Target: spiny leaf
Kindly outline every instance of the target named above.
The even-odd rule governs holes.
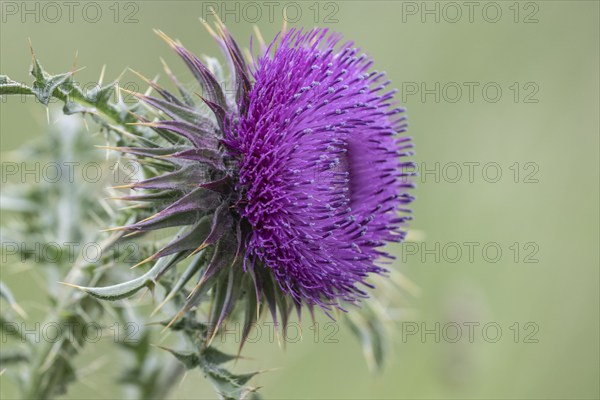
[[[191,95],[179,81],[162,58],[161,57],[161,61],[163,65],[165,72],[169,78],[178,89],[183,99],[187,106],[191,108],[195,108],[195,104],[193,100]]]
[[[213,385],[218,393],[225,399],[246,399],[249,395],[257,390],[257,388],[246,385],[258,372],[236,375],[225,369],[214,364],[206,362],[201,358],[201,365],[199,366]]]
[[[147,122],[143,122],[139,125],[144,125],[153,128],[153,129],[166,130],[185,138],[199,148],[211,148],[216,149],[219,142],[218,138],[215,134],[215,128],[211,122],[207,120],[201,121],[197,121],[189,123],[181,120],[161,120],[163,121]]]
[[[126,187],[160,190],[176,190],[180,188],[189,188],[197,186],[197,182],[201,182],[205,180],[205,172],[198,168],[191,165],[187,165],[173,172],[160,175],[138,182],[128,185],[123,186]]]
[[[243,276],[243,271],[241,262],[237,262],[229,268],[227,279],[222,279],[216,289],[211,311],[210,324],[211,331],[209,340],[212,340],[225,320],[230,314],[242,291],[240,283]]]
[[[252,328],[256,322],[258,315],[259,310],[258,309],[257,294],[255,293],[254,286],[251,279],[247,278],[245,287],[246,293],[246,299],[244,320],[240,345],[238,351],[239,355],[247,339]]]
[[[42,80],[37,79],[33,84],[32,89],[33,93],[42,104],[47,105],[53,96],[55,90],[61,85],[66,82],[72,77],[72,73],[64,73],[55,76],[51,76]]]
[[[169,352],[175,356],[178,360],[184,364],[187,369],[192,369],[200,366],[200,357],[197,353],[193,352],[183,352],[163,347],[160,346],[158,347]]]
[[[210,218],[208,216],[204,216],[193,226],[185,233],[181,235],[177,235],[174,239],[156,253],[155,258],[162,257],[178,252],[181,252],[194,249],[199,241],[205,238],[209,231],[210,221],[209,223]]]
[[[172,264],[171,261],[178,255],[173,253],[173,255],[159,259],[151,269],[145,274],[135,279],[120,284],[104,287],[86,287],[65,283],[98,298],[105,300],[117,300],[130,297],[144,287],[148,287],[152,288],[156,283],[155,279],[165,268],[169,268]]]
[[[199,352],[186,352],[158,346],[172,354],[188,369],[198,368],[203,371],[206,376],[211,382],[219,394],[225,399],[245,399],[251,393],[255,392],[257,388],[246,386],[250,379],[259,373],[258,371],[244,374],[236,375],[219,365],[237,358],[235,356],[223,353],[211,347],[206,348]]]
[[[161,31],[157,30],[155,32],[171,47],[173,48],[186,64],[205,92],[208,99],[213,102],[223,107],[227,107],[224,95],[221,86],[213,74],[199,59],[189,52],[180,44],[174,41]]]
[[[169,204],[172,200],[176,193],[175,191],[165,190],[166,191],[148,192],[138,195],[129,195],[110,198],[112,199],[128,201],[151,202],[154,204]]]
[[[221,273],[233,263],[234,255],[234,243],[228,235],[217,243],[210,262],[204,270],[198,282],[188,297],[186,302],[178,313],[167,326],[168,327],[173,324],[182,317],[186,313],[198,304],[202,298],[214,285]]]
[[[74,71],[53,75],[46,72],[37,58],[34,55],[30,73],[35,78],[31,87],[17,82],[4,75],[0,75],[0,95],[34,95],[43,105],[48,105],[52,97],[64,102],[63,112],[67,115],[78,113],[88,114],[103,127],[120,135],[129,135],[137,140],[142,139],[140,129],[128,124],[137,121],[130,113],[130,109],[122,101],[115,103],[110,102],[116,87],[115,83],[104,86],[86,93],[72,79]],[[139,106],[135,105],[132,109]]]
[[[102,146],[98,146],[98,147],[121,152],[124,153],[134,154],[140,156],[158,158],[181,151],[188,149],[190,147],[181,146],[169,148],[170,147],[158,147],[154,148],[146,147],[122,147]]]
[[[28,86],[18,82],[14,81],[5,75],[0,75],[0,95],[9,95],[22,94],[33,95],[34,93],[32,89]]]
[[[362,309],[352,313],[346,313],[346,321],[349,325],[353,333],[356,335],[360,342],[364,356],[370,369],[374,371],[379,371],[383,366],[387,344],[387,339],[384,326],[375,314],[366,309]]]
[[[169,291],[162,302],[155,309],[152,314],[156,314],[165,304],[176,296],[196,273],[205,265],[207,256],[206,255],[208,251],[204,250],[203,252],[194,258],[192,262],[191,262],[175,284]]]
[[[190,124],[196,124],[204,126],[213,126],[212,122],[195,110],[186,106],[176,104],[151,96],[147,96],[140,93],[129,91],[130,90],[121,89],[121,90],[130,94],[142,101],[156,108],[175,120],[190,122]]]
[[[193,190],[169,206],[159,212],[158,215],[165,215],[197,210],[207,212],[216,208],[219,203],[219,196],[214,192],[201,187]]]
[[[239,357],[233,355],[224,353],[218,350],[212,346],[205,348],[201,353],[203,358],[205,362],[211,363],[217,365],[223,364],[235,359]]]
[[[208,326],[198,321],[196,318],[185,316],[177,321],[175,324],[170,325],[170,329],[174,331],[183,331],[189,335],[193,336],[197,335],[204,336],[208,330]],[[168,326],[170,321],[161,321],[160,324],[164,326]]]
[[[226,232],[230,231],[233,224],[233,220],[229,211],[229,207],[227,203],[223,202],[216,210],[213,216],[210,233],[203,243],[208,244],[213,244],[217,242]]]
[[[144,76],[138,72],[132,69],[129,69],[140,78],[153,89],[157,91],[164,99],[175,104],[179,106],[185,106],[178,98],[167,90],[158,85],[155,80],[151,80]]]

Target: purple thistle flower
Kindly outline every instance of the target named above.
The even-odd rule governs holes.
[[[246,100],[246,112],[226,131],[227,145],[239,159],[239,181],[235,188],[243,194],[239,206],[240,214],[252,227],[246,255],[261,261],[272,270],[283,291],[293,296],[294,300],[322,306],[339,305],[338,300],[351,302],[366,295],[356,284],[368,285],[365,281],[369,273],[385,272],[375,263],[378,258],[388,255],[377,249],[387,242],[403,240],[405,233],[399,229],[410,217],[397,214],[410,212],[405,206],[413,199],[406,192],[412,185],[401,172],[410,164],[399,159],[411,155],[411,139],[396,135],[407,130],[403,110],[392,103],[395,91],[384,91],[388,84],[383,73],[369,71],[372,61],[349,43],[338,46],[341,37],[324,29],[314,29],[307,32],[292,30],[282,38],[278,47],[274,41],[265,54],[258,59],[254,73],[255,83]]]
[[[410,217],[408,189],[413,187],[407,167],[414,164],[401,158],[412,155],[412,140],[401,135],[406,131],[404,109],[394,106],[394,91],[386,91],[385,75],[371,70],[372,61],[350,43],[340,44],[341,36],[323,29],[293,30],[272,42],[251,66],[247,65],[237,44],[223,25],[217,25],[218,33],[209,30],[221,46],[229,65],[234,93],[225,91],[213,64],[210,69],[178,43],[158,32],[184,61],[203,89],[202,105],[198,105],[167,68],[167,73],[181,92],[181,98],[147,80],[163,98],[134,94],[161,113],[153,122],[139,115],[140,124],[158,133],[156,144],[137,148],[119,148],[135,157],[148,157],[154,160],[155,175],[127,187],[145,192],[124,199],[145,202],[156,213],[141,221],[118,229],[142,232],[176,226],[185,227],[180,233],[145,262],[167,256],[176,257],[159,272],[159,277],[185,257],[196,256],[166,299],[170,298],[196,274],[200,277],[175,320],[196,306],[206,294],[213,297],[211,321],[217,328],[234,310],[237,300],[246,295],[245,339],[261,304],[266,303],[275,321],[279,309],[284,327],[293,307],[317,305],[326,310],[367,297],[361,286],[371,287],[367,281],[369,274],[385,273],[378,260],[390,256],[380,249],[385,243],[404,240],[403,228]]]

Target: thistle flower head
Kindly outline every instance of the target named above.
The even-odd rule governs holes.
[[[253,87],[247,99],[246,111],[226,132],[227,144],[238,158],[240,171],[236,189],[241,192],[240,216],[250,222],[251,232],[247,247],[247,256],[262,262],[273,271],[282,289],[297,301],[325,306],[337,304],[338,300],[351,301],[366,294],[357,285],[364,284],[368,274],[384,271],[375,262],[383,253],[377,249],[388,241],[400,241],[404,235],[399,229],[407,218],[396,215],[412,198],[405,193],[408,185],[401,178],[401,156],[409,155],[410,140],[396,135],[405,131],[403,110],[392,106],[394,91],[385,92],[385,74],[369,71],[372,61],[349,43],[338,46],[341,37],[322,29],[315,29],[307,32],[292,30],[282,38],[277,48],[261,56],[256,63]]]
[[[266,302],[274,317],[278,307],[284,319],[295,305],[319,306],[325,310],[367,297],[368,275],[386,272],[378,263],[382,257],[390,257],[380,249],[387,242],[401,241],[406,233],[402,229],[410,217],[406,206],[413,198],[406,192],[412,185],[405,171],[410,162],[402,159],[411,155],[412,141],[401,134],[407,130],[403,110],[393,103],[394,91],[386,91],[385,74],[371,71],[372,61],[351,43],[341,43],[341,36],[325,29],[293,30],[276,39],[253,61],[247,64],[238,46],[224,27],[218,24],[217,33],[211,32],[223,49],[231,71],[232,94],[226,91],[217,77],[222,71],[214,64],[206,65],[177,42],[160,33],[187,65],[204,90],[199,105],[167,70],[182,94],[181,98],[148,81],[162,98],[136,94],[143,101],[160,112],[153,121],[140,117],[139,124],[151,128],[169,144],[156,143],[145,147],[120,149],[136,156],[154,158],[156,175],[129,186],[144,192],[125,199],[148,202],[157,212],[153,216],[121,229],[141,232],[175,226],[185,227],[178,235],[148,260],[172,255],[174,261],[165,264],[167,268],[184,258],[206,252],[206,265],[189,271],[198,272],[199,278],[182,312],[191,309],[210,288],[218,305],[213,319],[219,323],[230,314],[238,298],[252,291],[259,303]]]

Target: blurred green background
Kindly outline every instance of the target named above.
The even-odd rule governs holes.
[[[380,375],[369,374],[355,338],[344,328],[338,334],[339,343],[315,343],[309,338],[281,349],[266,340],[246,347],[246,355],[253,358],[243,367],[280,370],[259,375],[254,382],[268,398],[599,398],[599,380],[599,3],[595,1],[474,2],[471,16],[465,3],[380,1],[274,2],[271,22],[268,5],[261,1],[253,3],[213,2],[239,43],[248,45],[254,20],[268,41],[281,28],[285,8],[293,26],[327,26],[353,40],[376,60],[375,68],[386,71],[408,111],[411,134],[417,145],[417,163],[431,172],[421,171],[415,202],[414,243],[390,249],[399,257],[394,265],[420,287],[420,295],[411,300],[397,331],[387,367]],[[61,18],[38,2],[40,22],[23,10],[21,2],[2,2],[0,72],[20,81],[30,82],[28,37],[46,69],[55,74],[70,69],[76,52],[79,66],[88,67],[78,74],[80,82],[94,82],[104,63],[108,80],[130,67],[150,77],[162,71],[159,57],[166,59],[173,70],[192,82],[181,62],[151,30],[156,27],[181,40],[192,52],[216,55],[218,50],[197,19],[206,13],[206,2],[152,1],[147,2],[97,2],[93,9],[79,2],[71,21],[64,5]],[[10,98],[1,103],[1,148],[4,153],[45,132],[46,111],[32,100]],[[108,365],[71,388],[68,398],[113,398],[118,392],[110,383],[115,371]],[[37,284],[22,274],[6,273],[4,265],[2,279],[11,286],[19,301],[28,305],[44,299],[31,288]],[[174,398],[210,398],[215,395],[199,373],[190,373],[174,394]],[[109,345],[87,346],[84,359],[93,360],[106,353]],[[0,392],[5,399],[15,392],[11,382],[3,379]],[[462,326],[462,338],[453,344],[454,332],[448,322]],[[421,335],[423,328],[439,331],[439,344],[433,334]],[[469,341],[467,322],[478,323]],[[140,82],[128,71],[121,80]],[[476,242],[471,259],[468,250],[471,242]],[[407,329],[418,327],[419,332],[409,336]],[[503,330],[496,342],[495,326]],[[99,8],[103,12],[97,23],[95,11]],[[8,3],[19,8],[8,13]],[[224,15],[223,7],[233,11]]]

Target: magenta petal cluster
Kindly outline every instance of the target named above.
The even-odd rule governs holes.
[[[236,188],[241,197],[237,204],[240,215],[252,228],[246,246],[247,268],[270,268],[283,292],[292,296],[295,302],[329,308],[364,297],[368,274],[386,272],[379,264],[382,257],[390,257],[380,249],[387,242],[401,241],[405,235],[403,228],[411,216],[407,205],[414,198],[407,192],[413,186],[408,167],[413,164],[404,157],[412,155],[412,140],[402,135],[406,130],[404,110],[396,105],[384,74],[371,70],[372,61],[350,42],[342,43],[340,36],[325,29],[314,29],[309,31],[293,30],[273,42],[264,54],[256,60],[253,73],[255,82],[240,108],[244,113],[235,116],[225,130],[225,145],[239,163],[239,177]]]

